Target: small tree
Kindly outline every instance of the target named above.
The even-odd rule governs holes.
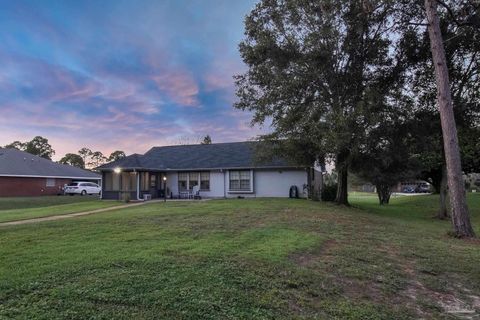
[[[79,155],[71,153],[67,153],[64,157],[59,160],[59,163],[74,166],[80,168],[85,168],[85,164],[83,158]]]
[[[107,159],[103,154],[103,153],[99,151],[95,151],[94,153],[93,151],[90,157],[90,161],[88,162],[88,166],[93,169],[103,164],[107,161]]]
[[[117,151],[112,152],[108,158],[107,161],[112,162],[112,161],[116,161],[125,157],[126,157],[126,155],[124,151],[117,150]]]
[[[78,153],[82,158],[84,163],[87,165],[89,161],[89,159],[93,152],[89,148],[83,147],[78,152]]]
[[[43,158],[51,160],[52,155],[56,153],[55,152],[52,147],[48,142],[48,139],[40,136],[37,136],[25,144],[25,151],[32,154],[39,156]]]
[[[202,139],[204,140],[200,143],[203,145],[212,144],[212,140],[210,136],[208,135],[207,135]]]
[[[378,115],[379,121],[378,125],[367,133],[367,138],[364,145],[360,149],[352,165],[352,170],[366,180],[375,185],[380,205],[388,204],[392,192],[392,188],[400,182],[405,179],[414,177],[420,169],[420,164],[411,153],[411,142],[414,137],[411,126],[412,124],[409,117],[409,110],[407,106],[398,109],[393,106],[385,109],[390,111]]]

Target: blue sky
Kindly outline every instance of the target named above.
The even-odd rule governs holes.
[[[193,141],[203,135],[210,134],[214,142],[249,140],[263,129],[249,127],[250,114],[232,108],[235,97],[232,76],[246,70],[238,54],[238,44],[243,36],[243,18],[253,8],[255,1],[236,0],[144,1],[105,1],[0,1],[0,146],[15,140],[28,140],[37,135],[47,136],[56,151],[55,159],[84,146],[107,153],[116,149],[142,153],[154,145],[172,144],[187,138]]]

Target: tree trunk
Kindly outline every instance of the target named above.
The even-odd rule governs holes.
[[[440,205],[439,210],[437,214],[437,218],[442,219],[446,219],[450,216],[448,214],[447,203],[447,199],[448,195],[447,184],[448,179],[447,176],[447,172],[446,165],[442,165],[442,177],[440,185],[439,192]]]
[[[389,185],[383,184],[376,184],[377,193],[379,200],[379,204],[382,205],[389,204],[389,202],[391,195],[391,189]]]
[[[349,206],[348,197],[348,174],[347,153],[341,153],[337,156],[335,165],[337,169],[338,175],[337,188],[337,192],[335,201],[337,204],[341,204]]]
[[[437,0],[425,0],[426,13],[428,22],[428,28],[437,86],[437,101],[439,109],[444,143],[444,148],[446,161],[450,201],[452,222],[456,236],[461,237],[473,237],[475,236],[470,220],[463,180],[461,164],[457,133],[453,110],[453,105],[451,97],[451,92],[443,42],[439,24],[439,19],[437,15]]]
[[[442,170],[432,169],[428,172],[428,176],[424,178],[425,180],[430,181],[434,189],[434,193],[438,193],[438,195],[441,191],[442,174]],[[443,156],[444,158],[444,153]]]
[[[319,201],[321,200],[321,196],[323,185],[323,177],[322,173],[317,171],[314,169],[310,169],[309,172],[308,176],[309,194],[309,198],[314,201]]]

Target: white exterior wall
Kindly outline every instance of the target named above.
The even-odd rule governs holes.
[[[254,191],[257,197],[288,197],[290,188],[293,185],[297,186],[300,197],[304,197],[303,190],[303,186],[308,183],[307,170],[254,170]]]
[[[167,189],[174,195],[178,195],[178,173],[176,172],[167,172]],[[167,194],[167,196],[170,196],[170,194]]]
[[[220,198],[225,196],[224,189],[224,171],[216,170],[218,171],[210,171],[210,191],[200,191],[200,195],[203,197],[212,198]]]
[[[300,197],[303,197],[303,185],[308,183],[307,171],[303,169],[294,170],[290,169],[284,170],[269,170],[262,169],[258,170],[253,170],[253,188],[252,192],[229,192],[229,181],[228,170],[216,170],[210,171],[210,191],[200,191],[200,196],[208,198],[222,198],[224,197],[235,198],[239,196],[246,197],[288,197],[290,186],[296,185],[298,189]],[[167,187],[174,195],[178,195],[178,172],[167,172]]]

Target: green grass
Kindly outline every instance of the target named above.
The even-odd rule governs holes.
[[[109,207],[121,204],[119,201],[102,201],[96,196],[44,196],[42,197],[27,197],[5,198],[0,198],[0,222],[29,219],[34,218],[80,212]]]
[[[432,196],[393,199],[389,207],[376,206],[374,198],[362,196],[351,199],[356,208],[346,208],[330,204],[288,199],[216,200],[204,202],[178,202],[156,203],[74,219],[0,228],[0,318],[41,319],[158,319],[292,319],[457,319],[444,311],[453,306],[452,296],[473,309],[473,296],[480,296],[480,246],[478,242],[455,239],[448,236],[449,222],[431,219],[437,199]],[[476,229],[480,235],[480,196],[469,197]]]

